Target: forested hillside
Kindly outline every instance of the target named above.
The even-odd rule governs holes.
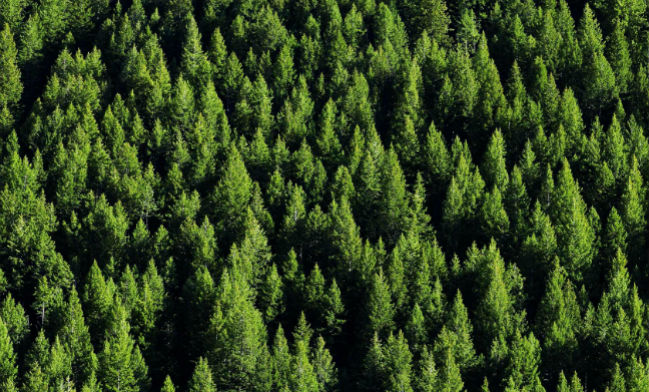
[[[0,391],[5,392],[224,392],[464,392],[649,392],[649,189],[649,7],[641,0],[429,0],[0,0]]]

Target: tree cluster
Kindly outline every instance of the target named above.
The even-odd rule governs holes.
[[[646,392],[649,388],[649,186],[649,7],[644,0],[346,0],[0,0],[0,390],[8,392],[187,392],[243,391],[254,392],[464,392]]]

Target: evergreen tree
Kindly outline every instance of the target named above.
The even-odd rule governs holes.
[[[553,210],[558,243],[558,251],[562,260],[567,266],[570,276],[576,281],[580,281],[592,262],[595,250],[595,233],[587,217],[586,206],[580,195],[579,186],[575,182],[567,160],[564,160],[562,168],[559,172],[554,193]]]
[[[15,355],[12,343],[6,326],[4,322],[0,319],[0,374],[1,376],[3,389],[10,391],[15,388],[15,384],[17,372],[15,361]]]
[[[452,353],[454,361],[462,371],[477,364],[477,358],[472,339],[473,327],[469,319],[467,310],[463,302],[461,293],[458,291],[454,300],[446,325],[443,326],[435,343],[433,354],[440,359],[444,358],[448,349]]]
[[[103,350],[99,356],[99,370],[98,379],[105,390],[110,391],[137,391],[149,387],[148,370],[141,353],[130,334],[130,327],[126,317],[126,311],[123,306],[116,301],[112,310],[112,324],[109,328],[109,333],[104,343]]]
[[[253,391],[267,391],[270,385],[269,354],[266,344],[266,330],[261,314],[254,306],[250,298],[250,289],[236,270],[231,272],[225,271],[221,279],[221,286],[218,290],[216,306],[214,313],[210,321],[210,327],[208,344],[210,348],[209,355],[214,365],[215,383],[218,389],[244,388]]]
[[[500,131],[495,131],[491,138],[486,150],[484,160],[482,167],[482,174],[487,186],[496,186],[502,193],[509,181],[505,160],[505,151],[506,151],[504,139]]]
[[[8,25],[11,30],[17,31],[23,20],[24,16],[25,8],[28,3],[24,0],[14,0],[3,3],[0,7],[0,25],[4,26]]]
[[[402,7],[410,35],[417,38],[423,32],[427,33],[436,41],[440,43],[445,43],[448,39],[448,33],[450,21],[447,11],[447,6],[444,1],[434,0],[422,0],[414,2],[403,2]]]
[[[20,69],[17,64],[17,51],[13,35],[10,29],[9,24],[5,23],[2,32],[0,32],[0,74],[2,75],[0,78],[0,107],[8,106],[13,109],[20,99],[23,88],[21,81]]]
[[[217,390],[214,383],[212,379],[212,374],[207,360],[201,357],[198,361],[195,368],[189,384],[189,392],[214,392]]]
[[[171,379],[169,376],[167,376],[161,389],[161,392],[175,392],[175,388]]]
[[[394,309],[391,300],[389,288],[381,271],[373,276],[372,283],[367,305],[368,313],[368,332],[371,334],[379,334],[383,336],[387,335],[392,330]]]
[[[64,316],[64,325],[59,335],[72,356],[72,379],[77,387],[79,388],[89,380],[96,370],[97,360],[91,342],[91,338],[88,327],[86,326],[80,301],[76,291],[73,287],[70,294],[67,306],[68,314]]]
[[[230,147],[222,175],[212,197],[212,202],[214,207],[213,212],[217,222],[221,222],[220,230],[228,241],[225,243],[230,243],[236,239],[241,238],[245,221],[247,208],[252,196],[252,183],[241,156],[237,148],[234,145]]]
[[[189,15],[187,25],[187,30],[182,55],[181,67],[183,75],[196,87],[206,85],[211,78],[211,66],[207,56],[203,51],[201,45],[201,35],[198,30],[196,23],[193,17]]]

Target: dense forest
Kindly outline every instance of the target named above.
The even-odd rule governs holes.
[[[5,392],[211,392],[220,391],[275,392],[500,392],[648,392],[649,388],[649,5],[641,0],[291,0],[0,0],[0,391]]]

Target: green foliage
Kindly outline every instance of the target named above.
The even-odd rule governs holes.
[[[212,374],[209,366],[207,360],[201,357],[199,358],[189,384],[189,391],[194,392],[214,392],[217,390],[214,383],[212,379]]]
[[[542,1],[428,0],[276,0],[134,1],[0,0],[0,389],[4,391],[365,391],[646,391],[649,348],[647,321],[647,174],[649,170],[649,74],[645,0]]]
[[[8,23],[5,23],[2,32],[0,32],[0,73],[3,77],[0,77],[0,91],[3,91],[0,95],[0,106],[10,106],[13,108],[19,101],[23,88],[21,82],[21,75],[17,63],[17,51],[13,36]]]
[[[17,371],[15,363],[15,355],[10,337],[6,325],[4,321],[0,320],[0,373],[2,377],[2,382],[3,388],[10,389],[14,384],[16,379]]]

